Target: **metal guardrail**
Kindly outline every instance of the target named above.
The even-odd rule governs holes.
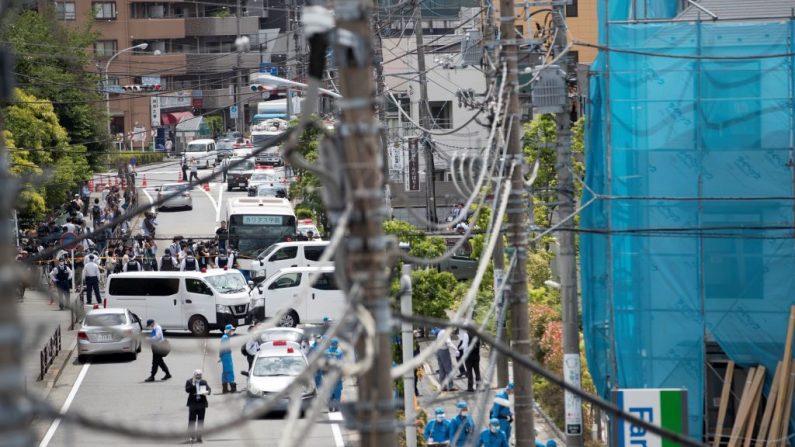
[[[61,329],[59,324],[53,335],[49,338],[44,347],[40,352],[40,373],[36,381],[42,381],[53,362],[56,356],[60,353],[62,345],[61,342]]]

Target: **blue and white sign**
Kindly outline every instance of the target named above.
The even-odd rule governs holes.
[[[233,119],[238,117],[238,109],[237,105],[232,105],[229,109],[230,113],[230,117],[233,118]]]
[[[259,72],[262,73],[269,73],[271,69],[271,63],[269,62],[261,62],[259,65]]]

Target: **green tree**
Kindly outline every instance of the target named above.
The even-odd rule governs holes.
[[[453,275],[448,272],[440,272],[432,268],[427,268],[412,271],[411,275],[412,287],[412,300],[413,312],[418,315],[439,318],[446,318],[448,310],[452,309],[461,295],[461,287]],[[393,281],[391,295],[398,296],[399,292],[399,281]]]
[[[322,184],[319,178],[313,173],[307,170],[295,168],[295,172],[298,177],[290,186],[290,196],[296,200],[298,207],[310,210],[313,218],[319,226],[320,232],[328,228],[327,214],[321,193]],[[322,131],[313,126],[306,129],[298,139],[297,151],[311,164],[316,165],[319,157],[320,139]],[[293,120],[290,124],[291,128],[298,124],[298,120]]]
[[[41,14],[35,11],[19,10],[0,26],[0,40],[8,42],[16,56],[14,71],[20,85],[24,86],[25,91],[40,99],[50,101],[60,124],[67,131],[67,144],[84,144],[92,166],[98,163],[98,153],[107,150],[109,146],[103,96],[97,87],[100,79],[96,74],[86,71],[86,67],[93,65],[88,48],[92,47],[99,35],[91,30],[91,20],[83,27],[67,27],[56,21],[51,11]],[[18,147],[25,148],[23,144],[17,142]]]
[[[16,102],[1,111],[6,127],[4,134],[11,156],[11,170],[13,174],[25,178],[24,186],[19,205],[21,214],[27,217],[39,217],[44,213],[46,208],[55,208],[66,201],[68,191],[75,189],[78,183],[89,178],[90,170],[86,158],[86,148],[81,145],[70,145],[66,129],[60,123],[52,105],[49,101],[43,100],[21,90],[15,90]]]

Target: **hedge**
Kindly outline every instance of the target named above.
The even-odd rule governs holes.
[[[135,158],[137,166],[161,162],[165,159],[165,153],[161,152],[130,152],[126,151],[122,152],[109,154],[105,156],[104,164],[110,168],[115,168],[121,162],[128,164],[131,158]]]

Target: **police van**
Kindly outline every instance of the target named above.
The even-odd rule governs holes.
[[[333,265],[333,257],[323,264],[320,260],[330,241],[314,240],[312,241],[303,241],[281,242],[272,245],[257,255],[257,259],[252,264],[253,278],[256,283],[265,279],[282,269],[292,267],[307,267],[329,265]]]
[[[106,288],[108,307],[126,308],[140,317],[142,321],[153,319],[167,330],[187,330],[197,336],[206,336],[212,329],[222,329],[227,323],[236,326],[245,324],[250,299],[248,283],[238,270],[210,269],[205,272],[193,271],[151,271],[129,272],[114,274],[108,278]]]

